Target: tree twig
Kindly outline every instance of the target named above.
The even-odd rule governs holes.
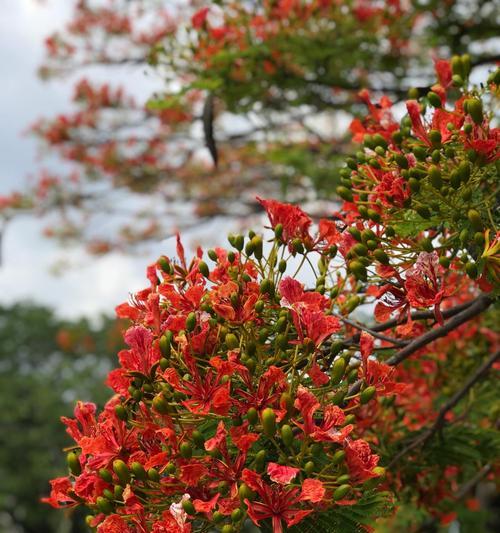
[[[389,359],[386,363],[393,366],[398,364],[423,347],[437,339],[446,335],[464,323],[475,317],[489,307],[493,301],[489,296],[481,295],[467,308],[453,317],[446,323],[442,326],[431,330],[417,338]]]
[[[461,389],[456,392],[441,408],[435,421],[431,427],[427,429],[398,453],[390,462],[386,468],[390,468],[409,452],[415,448],[426,443],[436,433],[442,430],[446,422],[445,418],[448,412],[453,409],[468,392],[489,370],[494,363],[500,359],[500,350],[498,350],[480,365],[476,371],[464,384]]]
[[[455,494],[455,498],[459,500],[465,497],[483,478],[487,476],[492,469],[492,465],[488,463],[482,467],[472,478],[463,484]]]

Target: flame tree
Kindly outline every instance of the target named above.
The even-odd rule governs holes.
[[[339,2],[334,0],[233,2],[229,1],[78,0],[68,26],[46,39],[47,58],[40,71],[44,78],[71,76],[75,81],[72,111],[55,117],[41,118],[31,129],[49,155],[57,154],[65,164],[54,169],[47,165],[31,188],[0,198],[0,211],[5,221],[26,210],[47,216],[45,234],[65,242],[82,242],[97,255],[111,250],[134,251],[143,243],[168,236],[181,219],[183,228],[194,227],[208,218],[243,216],[257,212],[256,194],[302,202],[319,198],[330,201],[339,182],[342,157],[352,148],[343,126],[353,114],[361,114],[364,102],[358,93],[364,88],[401,102],[416,79],[422,96],[433,82],[432,56],[470,53],[473,67],[496,61],[494,1],[366,1]],[[157,95],[145,94],[117,81],[146,70],[159,81]],[[94,80],[109,76],[109,84]]]
[[[479,84],[470,82],[471,60],[467,54],[434,62],[438,81],[423,91],[413,91],[402,120],[395,120],[389,96],[375,101],[366,90],[360,94],[368,109],[351,125],[358,147],[339,170],[338,195],[344,200],[339,210],[315,222],[300,206],[257,197],[270,222],[264,230],[229,236],[230,248],[199,249],[189,261],[178,236],[176,258],[161,257],[147,269],[148,286],[117,308],[117,315],[132,322],[124,337],[128,348],[119,352],[119,365],[106,380],[114,393],[100,414],[92,403],[78,403],[74,418],[63,420],[75,444],[67,456],[69,475],[54,479],[47,503],[59,508],[88,507],[88,525],[101,533],[164,532],[239,532],[252,524],[268,532],[340,532],[418,530],[429,521],[435,529],[457,519],[478,529],[481,515],[468,516],[480,507],[473,494],[482,478],[498,479],[500,436],[498,429],[499,400],[497,382],[500,356],[497,300],[500,278],[500,244],[498,228],[498,129],[494,125],[500,70],[493,71]],[[270,7],[287,11],[309,4],[282,1]],[[192,23],[204,28],[207,12],[200,11]],[[311,4],[329,9],[330,1]],[[363,320],[363,312],[373,314],[373,320]]]

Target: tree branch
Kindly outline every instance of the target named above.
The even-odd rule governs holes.
[[[453,396],[441,408],[433,425],[422,433],[414,440],[404,448],[392,459],[387,468],[391,467],[401,459],[405,455],[415,448],[426,443],[437,432],[442,430],[446,422],[445,418],[447,413],[455,407],[460,401],[477,382],[484,377],[491,367],[500,357],[500,350],[497,350],[488,358]]]
[[[398,364],[423,347],[437,339],[446,335],[464,323],[475,317],[489,307],[493,301],[489,296],[481,295],[473,301],[473,303],[463,311],[459,313],[442,326],[431,330],[413,341],[388,360],[387,364],[394,366]]]

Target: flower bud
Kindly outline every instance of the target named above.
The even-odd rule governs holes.
[[[168,403],[165,399],[162,394],[158,394],[153,398],[152,402],[152,406],[156,412],[160,413],[161,414],[166,414],[170,411],[170,407]]]
[[[182,502],[182,507],[185,512],[189,515],[191,515],[191,516],[196,514],[196,511],[194,506],[190,499],[184,499]]]
[[[81,466],[78,455],[73,451],[71,451],[67,454],[66,458],[67,464],[71,473],[76,476],[78,476],[81,472]]]
[[[159,482],[160,480],[160,475],[158,471],[154,468],[153,467],[149,469],[148,468],[147,475],[149,479],[150,480],[154,482]]]
[[[252,407],[248,409],[247,414],[247,418],[250,424],[255,425],[258,421],[258,411],[253,407]]]
[[[373,255],[375,259],[379,262],[384,265],[388,265],[390,261],[388,256],[385,251],[379,248],[379,249],[374,250]]]
[[[126,408],[121,404],[117,404],[114,409],[115,413],[117,417],[118,418],[123,421],[127,421],[128,415]]]
[[[309,476],[313,474],[316,468],[315,464],[313,461],[309,461],[304,465],[304,469],[305,473]]]
[[[433,107],[438,108],[442,107],[442,104],[441,99],[438,94],[430,90],[427,94],[427,98],[429,102]]]
[[[130,475],[130,471],[128,467],[125,462],[119,459],[113,460],[113,469],[115,473],[123,486],[129,483],[131,478]]]
[[[105,514],[109,514],[113,512],[113,506],[107,498],[100,496],[96,498],[96,504],[99,511]]]
[[[234,509],[231,514],[231,520],[234,522],[239,522],[243,517],[243,511],[239,508],[235,509]]]
[[[111,483],[113,479],[112,477],[112,473],[108,470],[106,468],[102,468],[98,470],[99,477],[108,483]]]
[[[239,488],[238,490],[239,496],[241,499],[246,499],[251,500],[256,497],[255,496],[254,492],[244,483],[242,483]]]
[[[483,229],[483,225],[481,217],[478,211],[474,209],[470,209],[467,214],[467,217],[473,228],[477,231],[479,231]]]
[[[434,188],[439,189],[441,189],[443,183],[440,169],[437,166],[433,165],[429,168],[429,173],[428,173],[430,181]]]
[[[474,123],[478,125],[482,124],[483,120],[483,111],[482,104],[481,100],[476,98],[472,98],[467,100],[467,112],[471,117],[473,119]]]
[[[182,442],[179,448],[180,455],[185,459],[190,459],[192,456],[192,449],[191,445],[187,442]]]
[[[330,464],[335,465],[337,465],[344,461],[345,455],[346,457],[346,452],[343,450],[338,450],[333,456],[331,459]]]
[[[239,341],[235,334],[231,333],[228,333],[225,338],[225,342],[227,346],[230,350],[233,350],[239,347]]]
[[[200,272],[204,277],[208,278],[210,273],[209,270],[208,266],[204,261],[200,261],[198,264],[198,268]]]
[[[195,329],[196,325],[196,315],[194,312],[190,312],[187,317],[186,322],[186,331],[191,332]]]
[[[276,431],[276,416],[272,408],[267,408],[263,410],[261,415],[263,430],[265,434],[269,437],[274,436]]]
[[[336,501],[343,499],[348,493],[351,489],[351,485],[345,484],[340,486],[334,491],[333,496],[333,500]]]
[[[330,373],[331,381],[332,385],[337,385],[341,381],[345,371],[346,363],[345,359],[341,357],[334,362],[331,369]]]
[[[282,439],[284,444],[289,447],[292,445],[294,438],[292,429],[290,425],[286,424],[281,427],[281,437]]]
[[[353,201],[353,198],[352,191],[347,188],[344,186],[338,186],[336,189],[337,194],[343,199],[346,201],[351,202]]]
[[[375,396],[376,392],[376,387],[374,386],[369,386],[361,392],[360,399],[361,404],[365,404],[367,403]]]
[[[147,473],[143,466],[140,462],[136,461],[134,461],[131,465],[131,470],[135,477],[140,480],[146,480],[147,478]]]

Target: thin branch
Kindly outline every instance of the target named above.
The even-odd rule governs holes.
[[[412,450],[417,447],[424,444],[443,428],[446,422],[446,414],[451,411],[477,382],[484,377],[491,367],[500,357],[500,350],[497,350],[488,358],[464,384],[461,389],[456,392],[449,401],[444,404],[440,410],[436,419],[433,425],[422,433],[395,456],[388,465],[387,468],[391,467],[396,463],[404,456]]]
[[[491,304],[493,300],[489,296],[481,295],[468,307],[463,311],[457,314],[442,326],[431,330],[413,341],[388,360],[387,364],[394,366],[398,364],[423,347],[437,339],[446,335],[464,323],[470,320],[488,308]]]
[[[449,322],[442,326],[434,329],[417,338],[387,360],[386,365],[395,366],[406,359],[418,350],[437,339],[444,336],[483,311],[492,303],[492,299],[485,295],[482,295],[477,298],[465,304],[449,309],[446,315],[444,311],[442,316],[452,316]],[[362,378],[353,383],[349,388],[346,398],[353,396],[359,392],[363,383]],[[432,312],[419,312],[422,317],[423,314],[427,318],[434,316]],[[379,326],[385,326],[394,321],[389,321]],[[373,327],[374,331],[379,328]]]
[[[459,489],[455,495],[455,498],[459,500],[463,498],[471,492],[481,480],[488,475],[492,468],[491,464],[488,463],[482,467],[473,477],[462,485]]]
[[[359,323],[346,318],[337,314],[333,314],[336,316],[343,322],[359,330],[364,331],[370,334],[374,337],[379,339],[390,343],[397,346],[406,346],[410,342],[403,340],[395,339],[377,332],[375,329],[369,328]],[[354,341],[354,336],[353,339],[353,343],[357,344],[359,341],[360,335],[356,335],[358,341]],[[343,343],[347,344],[348,340]]]

